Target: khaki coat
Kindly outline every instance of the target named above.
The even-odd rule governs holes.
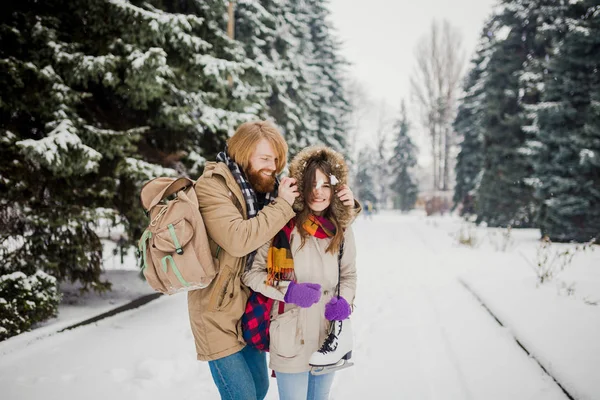
[[[280,196],[266,206],[253,218],[248,219],[245,201],[241,189],[226,164],[212,162],[207,164],[203,174],[196,183],[196,191],[200,209],[206,228],[213,256],[219,271],[212,283],[206,288],[188,292],[188,311],[198,359],[206,361],[219,359],[240,351],[245,345],[242,335],[240,319],[245,309],[249,291],[241,282],[247,255],[274,237],[277,233],[295,214],[290,205]]]

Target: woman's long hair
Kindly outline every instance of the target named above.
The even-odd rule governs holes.
[[[305,230],[303,225],[312,212],[309,205],[313,198],[313,188],[315,187],[316,175],[316,171],[321,170],[327,176],[332,176],[332,169],[329,163],[321,159],[308,161],[305,167],[304,176],[303,187],[298,189],[302,191],[304,197],[305,205],[302,211],[298,212],[296,216],[296,226],[301,238],[300,249],[305,245],[306,239],[310,234]],[[323,217],[328,218],[334,224],[336,232],[325,251],[336,255],[343,241],[344,233],[340,226],[336,216],[332,209],[332,202],[339,201],[332,184],[330,203],[326,210],[324,210]]]

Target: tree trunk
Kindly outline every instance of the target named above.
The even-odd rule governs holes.
[[[438,169],[437,142],[435,126],[431,126],[430,131],[431,147],[432,145],[431,152],[432,157],[433,179],[433,189],[436,190],[438,186]]]
[[[444,165],[442,190],[448,190],[450,185],[449,178],[449,174],[451,151],[451,130],[446,126],[444,137],[445,135]]]
[[[464,63],[460,34],[446,21],[441,22],[433,21],[429,35],[421,39],[415,51],[416,68],[411,78],[411,92],[420,110],[422,126],[429,132],[431,143],[434,190],[447,190],[450,186],[450,173],[449,169],[452,165],[452,132],[451,125],[454,118],[457,98],[460,87],[460,80]]]

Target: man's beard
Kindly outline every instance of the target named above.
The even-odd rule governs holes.
[[[266,176],[262,173],[268,170],[263,169],[258,171],[255,170],[250,166],[246,173],[248,180],[255,191],[261,193],[269,193],[274,190],[275,184],[276,179],[274,173],[270,176]]]

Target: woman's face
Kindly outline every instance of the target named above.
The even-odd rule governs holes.
[[[308,202],[308,206],[312,212],[316,215],[322,215],[325,210],[329,207],[331,200],[332,190],[331,185],[329,179],[320,169],[316,169],[315,180],[315,184],[313,188],[312,195]]]

